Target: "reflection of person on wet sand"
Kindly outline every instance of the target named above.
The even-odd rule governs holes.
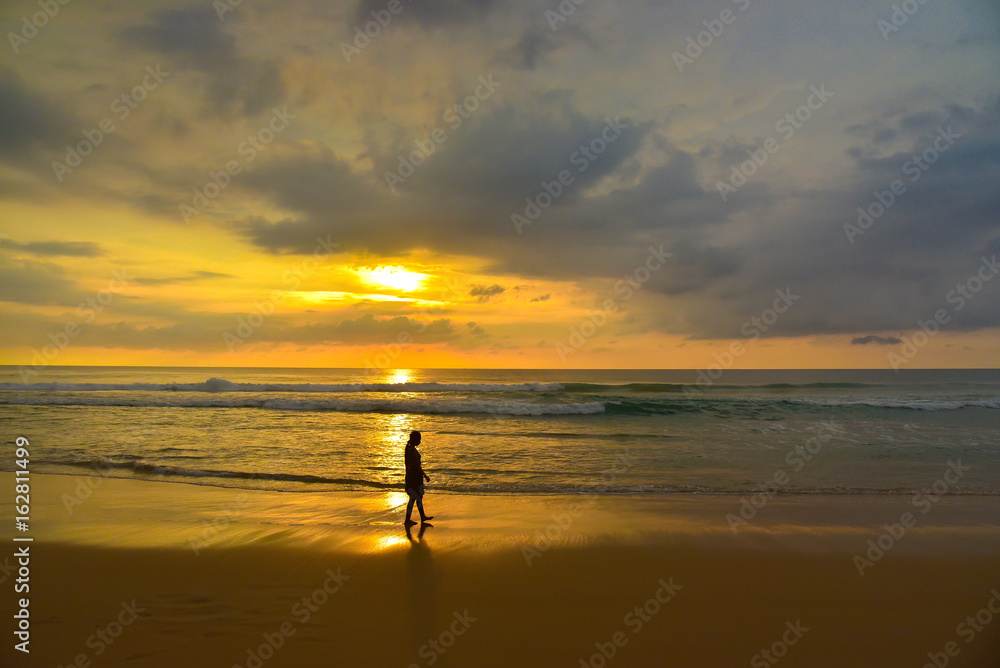
[[[412,549],[424,552],[429,552],[429,550],[424,542],[423,536],[427,528],[433,526],[433,525],[426,523],[422,524],[415,540],[411,531],[411,526],[416,524],[416,522],[412,522],[405,527],[407,539],[410,541]]]
[[[432,552],[424,536],[431,524],[424,523],[419,526],[419,531],[415,536],[411,531],[411,525],[405,525],[406,536],[410,543],[407,558],[409,617],[413,646],[418,647],[440,632],[438,615],[436,577],[433,567]]]
[[[411,519],[412,508],[416,503],[423,524],[434,518],[425,514],[422,501],[424,490],[424,481],[430,482],[430,479],[423,470],[421,464],[421,454],[416,450],[421,441],[421,435],[419,431],[411,431],[404,453],[405,467],[405,490],[409,498],[406,510],[406,518],[404,524],[410,526],[417,523]]]

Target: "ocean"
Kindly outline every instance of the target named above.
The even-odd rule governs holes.
[[[0,424],[9,447],[1,461],[3,470],[13,470],[14,439],[30,439],[33,472],[116,477],[278,491],[402,490],[403,448],[410,430],[421,430],[424,467],[432,478],[427,493],[484,494],[744,494],[756,492],[816,494],[1000,494],[1000,370],[834,370],[772,371],[730,370],[715,375],[679,370],[411,370],[228,368],[52,367],[23,383],[16,366],[0,367]],[[953,462],[963,467],[959,481],[940,484]]]

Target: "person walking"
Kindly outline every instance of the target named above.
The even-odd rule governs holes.
[[[422,523],[426,523],[434,517],[425,514],[422,500],[424,493],[424,481],[431,482],[429,477],[422,468],[421,461],[421,455],[416,447],[421,443],[421,433],[417,431],[411,431],[404,453],[405,469],[405,490],[409,498],[407,503],[405,525],[411,526],[417,523],[411,519],[412,510],[415,503],[419,511]]]

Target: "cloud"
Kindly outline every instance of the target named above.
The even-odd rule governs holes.
[[[29,260],[11,260],[0,253],[0,301],[26,304],[76,306],[88,296],[78,289],[75,281],[68,277],[66,270],[56,264]]]
[[[105,254],[100,245],[93,242],[64,242],[54,241],[22,243],[5,239],[0,249],[10,247],[30,253],[37,256],[95,257],[101,256]]]
[[[497,61],[517,69],[534,71],[542,67],[551,60],[551,56],[568,45],[578,43],[592,49],[598,49],[596,42],[587,32],[575,25],[567,25],[554,32],[546,26],[534,26],[526,30],[512,46],[500,49],[497,53]]]
[[[240,55],[235,38],[224,30],[224,24],[209,3],[181,9],[169,9],[154,14],[149,21],[141,25],[126,27],[120,34],[121,41],[130,48],[157,52],[169,58],[175,67],[198,70],[208,76],[207,97],[213,109],[220,114],[238,114],[253,116],[283,100],[286,92],[278,64],[273,60],[258,60]]]
[[[443,318],[428,322],[424,322],[405,316],[378,318],[370,313],[354,319],[345,319],[334,322],[298,325],[264,326],[254,333],[254,340],[311,344],[327,343],[332,344],[383,344],[397,342],[401,334],[408,333],[414,341],[428,344],[450,342],[461,336],[451,320]]]
[[[312,253],[316,237],[330,235],[347,250],[400,255],[417,248],[489,259],[488,272],[564,280],[615,279],[634,271],[652,248],[662,246],[674,256],[641,287],[655,309],[635,327],[652,325],[664,332],[702,338],[739,336],[742,325],[769,307],[777,290],[788,288],[802,297],[763,336],[795,336],[909,329],[943,304],[948,289],[974,271],[977,259],[999,235],[989,227],[1000,208],[995,189],[988,185],[1000,147],[996,105],[976,109],[947,105],[884,118],[906,149],[872,158],[873,133],[850,134],[868,157],[854,159],[857,174],[851,179],[833,180],[823,189],[793,191],[764,173],[756,191],[743,190],[727,204],[702,179],[703,167],[721,163],[715,150],[688,152],[673,145],[647,124],[636,124],[582,173],[574,172],[575,182],[519,234],[509,219],[564,168],[573,168],[568,156],[599,133],[607,121],[550,104],[518,109],[505,103],[476,117],[460,129],[392,195],[378,183],[381,170],[394,168],[390,149],[373,150],[377,166],[371,173],[356,171],[331,153],[272,162],[245,182],[298,214],[273,223],[261,217],[241,223],[241,230],[256,245],[271,252]],[[853,211],[900,175],[901,164],[933,142],[939,125],[950,123],[962,136],[854,246],[847,240],[843,227],[857,216]],[[1000,326],[1000,296],[985,293],[954,318],[955,329]]]
[[[625,202],[629,195],[616,192],[615,201],[602,206],[610,197],[586,198],[586,189],[615,174],[637,151],[651,126],[623,119],[619,122],[544,105],[527,111],[504,105],[482,113],[454,131],[453,136],[394,193],[385,188],[384,172],[397,169],[399,151],[413,149],[405,144],[371,148],[377,166],[369,173],[357,171],[331,152],[277,159],[247,175],[242,184],[273,199],[292,214],[274,221],[260,216],[239,221],[234,226],[257,246],[271,253],[312,253],[318,237],[332,237],[347,251],[362,251],[388,255],[405,253],[420,247],[442,253],[486,257],[497,272],[507,267],[533,275],[572,274],[582,270],[575,251],[594,258],[591,266],[596,274],[618,270],[604,260],[615,255],[612,250],[594,251],[600,244],[634,247],[620,229],[609,228],[602,220],[610,206],[620,207],[619,215],[628,215],[628,206],[640,206],[640,202]],[[563,169],[574,172],[572,188],[567,188],[528,236],[519,237],[511,222],[511,214],[523,210],[525,198],[534,198],[542,189],[542,182],[552,182]],[[622,132],[590,161],[582,151],[603,134],[610,136],[618,126]],[[667,196],[689,187],[689,176],[684,174],[681,185],[669,184]],[[644,191],[634,196],[647,199],[652,194]],[[570,252],[556,252],[571,244]],[[647,217],[639,225],[653,224]]]
[[[506,289],[498,284],[494,284],[490,286],[478,285],[472,288],[469,293],[470,296],[478,297],[478,302],[483,303],[488,301],[491,297],[504,292]]]
[[[22,76],[8,68],[0,68],[0,160],[22,166],[37,153],[52,150],[60,141],[71,133],[72,124],[69,116],[44,95],[29,88]]]
[[[402,0],[402,9],[393,20],[403,23],[414,23],[427,30],[439,27],[467,24],[483,20],[493,9],[501,4],[495,0]],[[387,0],[359,0],[355,14],[355,22],[361,24],[373,20],[372,12],[386,11]]]
[[[223,315],[202,313],[180,296],[162,303],[122,294],[103,314],[125,321],[93,328],[95,341],[212,350],[256,284],[170,262],[209,240],[220,257],[271,270],[295,254],[312,255],[320,238],[332,240],[348,261],[413,264],[436,280],[454,269],[473,273],[449,318],[466,307],[503,321],[495,286],[531,285],[519,298],[548,303],[538,317],[557,318],[571,308],[596,308],[661,245],[672,259],[648,276],[608,331],[704,339],[741,337],[744,324],[768,312],[781,289],[799,296],[762,336],[834,335],[857,346],[883,344],[908,331],[943,307],[952,316],[945,330],[964,331],[1000,327],[1000,281],[988,282],[958,310],[947,297],[979,272],[981,258],[1000,253],[1000,103],[988,69],[996,54],[995,17],[973,7],[932,36],[933,51],[918,34],[932,27],[931,15],[887,42],[857,37],[857,15],[830,3],[804,13],[777,6],[741,16],[733,37],[719,41],[672,85],[670,54],[700,27],[705,15],[695,2],[589,6],[552,32],[543,17],[551,2],[403,0],[401,12],[360,60],[344,64],[338,44],[387,0],[325,5],[261,1],[219,19],[210,3],[161,3],[153,9],[121,5],[93,17],[94,34],[111,36],[108,44],[69,29],[59,38],[32,42],[31,52],[0,69],[0,196],[12,207],[19,231],[65,226],[40,240],[0,244],[0,292],[10,305],[73,306],[109,258],[108,234],[137,225],[114,245],[129,254],[162,225],[178,224],[177,205],[237,154],[234,147],[261,124],[249,117],[288,99],[297,121],[238,175],[189,232],[164,235],[164,248],[133,259],[138,286],[198,286]],[[312,302],[274,315],[255,334],[260,342],[382,342],[425,321],[405,320],[415,303],[366,304],[334,313]],[[173,82],[128,118],[74,180],[57,188],[48,163],[107,113],[110,97],[148,63],[163,63]],[[775,120],[803,103],[810,85],[828,81],[837,94],[724,203],[713,186],[774,134]],[[438,127],[448,138],[392,190],[384,177]],[[852,244],[844,229],[897,179],[906,187]],[[460,125],[445,122],[444,111],[473,92],[481,75],[501,83]],[[425,331],[442,344],[467,345],[482,327],[443,320]],[[943,130],[959,136],[912,180],[902,166],[931,150]],[[615,118],[628,125],[612,142],[600,137]],[[841,44],[835,54],[815,46],[817,34]],[[579,162],[583,148],[602,146],[598,156]],[[348,289],[332,271],[330,292]],[[97,262],[44,262],[63,258],[93,258]],[[512,224],[534,206],[529,225]],[[510,327],[510,345],[527,340]],[[556,181],[563,169],[573,178],[568,186]],[[57,201],[72,195],[72,211]]]
[[[896,345],[902,343],[902,339],[895,337],[884,337],[876,335],[865,335],[867,336],[856,337],[851,340],[851,345],[867,345],[871,344],[882,345]]]
[[[626,118],[617,119],[583,114],[550,102],[543,102],[535,108],[518,108],[509,103],[500,103],[471,118],[467,127],[454,129],[454,141],[444,144],[435,160],[430,160],[399,188],[405,192],[425,194],[450,194],[466,198],[470,192],[488,203],[503,203],[509,206],[536,195],[543,181],[553,181],[563,169],[574,173],[574,186],[558,199],[557,206],[578,198],[583,190],[620,168],[626,159],[634,154],[651,125]],[[377,174],[397,168],[397,157],[401,149],[412,149],[405,144],[384,154]],[[598,152],[588,150],[593,143]],[[602,133],[611,140],[604,141]]]
[[[223,353],[229,350],[223,334],[234,335],[238,322],[236,315],[192,312],[178,314],[174,321],[164,324],[147,324],[117,320],[110,311],[103,311],[95,322],[88,322],[72,311],[57,319],[23,311],[9,315],[13,331],[7,345],[40,346],[48,342],[47,333],[62,330],[68,322],[76,322],[81,328],[80,335],[73,340],[73,345],[136,349],[188,350]],[[308,346],[319,345],[360,345],[397,343],[401,333],[408,333],[414,343],[459,345],[463,337],[480,336],[476,328],[468,328],[468,333],[460,330],[448,318],[424,322],[403,316],[380,318],[367,314],[355,319],[348,318],[328,323],[298,324],[276,315],[269,318],[239,345],[250,347],[255,344],[276,345],[291,343]]]
[[[886,102],[877,127],[852,129],[852,170],[845,178],[827,178],[822,188],[792,190],[765,172],[757,180],[769,196],[744,198],[742,189],[728,204],[728,220],[711,228],[700,226],[681,228],[671,263],[653,276],[644,289],[683,299],[671,301],[671,316],[660,318],[658,325],[665,331],[705,338],[740,336],[741,326],[766,310],[775,298],[775,290],[789,288],[801,298],[762,334],[766,336],[798,336],[853,333],[860,331],[909,331],[940,308],[950,308],[948,294],[971,278],[1000,237],[994,221],[1000,213],[1000,197],[994,185],[1000,148],[1000,111],[994,99],[978,108],[947,103],[890,112],[895,103]],[[948,330],[963,331],[1000,326],[1000,291],[989,286],[952,315]],[[845,233],[845,225],[856,225],[858,209],[876,201],[874,192],[886,192],[894,180],[900,180],[907,190],[852,244]],[[960,135],[946,151],[928,153],[935,161],[913,175],[914,156],[920,156],[949,130]],[[890,153],[879,147],[877,135],[888,127],[898,133]],[[738,233],[732,222],[742,221]],[[909,160],[911,172],[902,172]]]
[[[234,275],[225,273],[199,270],[193,272],[186,276],[158,277],[138,277],[131,280],[137,284],[144,285],[165,285],[185,283],[199,282],[206,279],[227,278],[235,278]]]

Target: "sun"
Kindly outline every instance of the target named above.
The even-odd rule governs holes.
[[[380,266],[373,268],[362,268],[353,270],[364,282],[370,285],[383,288],[388,288],[405,292],[412,292],[421,288],[429,275],[410,271],[401,266],[393,265],[391,266]]]

